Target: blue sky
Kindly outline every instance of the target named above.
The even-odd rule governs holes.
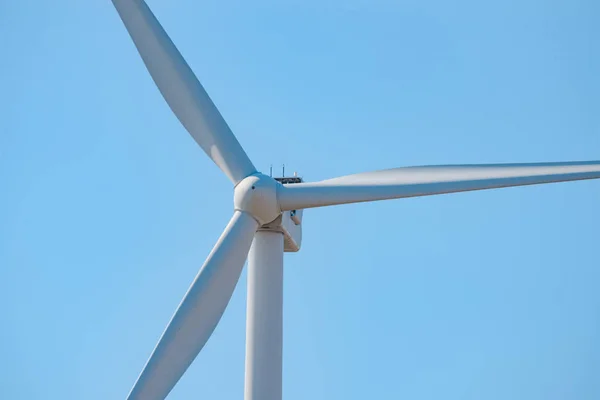
[[[0,64],[0,311],[3,319],[0,346],[0,399],[124,399],[183,294],[231,215],[231,185],[178,123],[158,93],[110,1],[47,1],[0,1],[0,31],[3,53]],[[208,2],[151,0],[150,5],[209,92],[258,169],[284,164],[310,181],[376,169],[423,164],[525,162],[600,159],[600,51],[599,4],[593,1],[311,1]],[[289,399],[583,399],[600,399],[600,325],[599,180],[314,209],[305,213],[303,250],[285,257],[284,398]],[[227,311],[207,346],[168,398],[243,398],[246,276],[244,272]]]

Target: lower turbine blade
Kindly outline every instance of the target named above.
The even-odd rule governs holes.
[[[209,338],[220,319],[231,297],[240,275],[258,225],[254,218],[245,213],[236,211],[180,304],[130,393],[128,400],[164,400],[195,358]]]

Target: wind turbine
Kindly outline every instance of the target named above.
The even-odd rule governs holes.
[[[258,172],[186,62],[143,0],[112,0],[156,85],[176,116],[198,144],[234,184],[234,211],[231,219],[177,309],[128,396],[132,400],[162,400],[167,396],[208,340],[226,308],[248,257],[247,320],[245,390],[245,400],[277,400],[282,398],[282,333],[283,251],[299,251],[301,243],[302,210],[313,207],[526,185],[600,178],[600,161],[574,162],[406,167],[345,176],[307,184],[297,177],[273,178]]]

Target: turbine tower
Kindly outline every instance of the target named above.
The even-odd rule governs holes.
[[[282,396],[282,333],[283,251],[298,251],[301,245],[302,209],[343,204],[535,184],[600,178],[600,161],[539,163],[405,167],[350,175],[312,183],[303,182],[298,176],[275,178],[259,173],[184,59],[143,0],[112,0],[123,22],[154,81],[173,112],[197,143],[234,185],[234,211],[230,221],[186,293],[128,396],[130,400],[164,400],[208,340],[227,306],[248,257],[248,270],[245,400],[280,400]]]

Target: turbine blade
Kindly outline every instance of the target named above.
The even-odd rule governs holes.
[[[501,164],[407,167],[355,174],[312,183],[304,183],[285,185],[278,190],[278,198],[282,211],[351,203],[440,194],[546,183],[600,178],[600,161],[566,162],[517,164]]]
[[[229,178],[234,184],[255,172],[256,169],[204,89],[188,65],[147,5],[144,0],[112,0],[123,22],[155,83],[173,112],[198,144],[213,161]]]
[[[248,214],[236,211],[196,277],[172,318],[140,375],[128,396],[128,400],[164,400],[206,343],[223,314],[238,281],[255,233],[259,224]]]

